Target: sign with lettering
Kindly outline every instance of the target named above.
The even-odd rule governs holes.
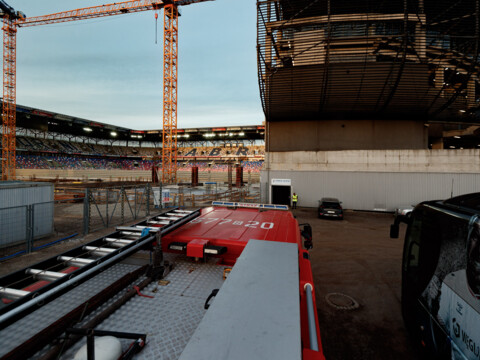
[[[257,229],[258,228],[268,230],[272,229],[274,227],[274,223],[270,222],[262,222],[250,220],[251,221],[234,220],[230,219],[212,218],[204,217],[206,218],[198,217],[190,221],[191,224],[197,223],[201,223],[205,224],[216,223],[215,225],[221,225],[228,224],[237,226],[241,226],[249,228]]]
[[[276,185],[291,186],[291,179],[271,179],[271,185]]]

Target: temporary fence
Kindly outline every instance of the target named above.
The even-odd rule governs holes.
[[[222,184],[220,185],[216,183],[205,183],[203,187],[200,189],[196,187],[175,187],[171,188],[167,187],[163,187],[162,194],[162,207],[198,207],[209,206],[214,201],[220,200],[231,201],[256,203],[260,202],[260,185],[235,188],[230,188]]]
[[[14,256],[40,249],[61,241],[74,237],[82,233],[83,225],[83,211],[77,209],[83,207],[83,199],[78,203],[73,203],[79,199],[64,199],[60,200],[39,203],[28,205],[0,209],[0,261],[6,260]]]
[[[197,187],[185,186],[167,186],[147,184],[142,184],[123,186],[92,187],[75,191],[65,190],[55,193],[56,200],[28,205],[0,209],[0,262],[14,256],[40,249],[62,241],[110,227],[129,223],[143,219],[164,208],[177,207],[185,208],[209,206],[214,201],[218,200],[242,202],[260,202],[261,197],[260,184],[234,188],[230,188],[224,184],[212,182]]]
[[[153,206],[152,188],[150,184],[144,184],[140,185],[100,188],[88,188],[85,190],[84,213],[84,233],[88,233],[94,231],[116,225],[124,224],[148,216]]]

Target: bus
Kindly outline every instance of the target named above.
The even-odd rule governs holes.
[[[416,343],[419,344],[424,358],[437,359],[458,359],[467,360],[480,359],[480,193],[472,193],[440,201],[429,201],[418,204],[409,216],[397,215],[390,229],[390,237],[398,239],[400,222],[407,224],[404,246],[402,266],[402,313],[406,327]]]

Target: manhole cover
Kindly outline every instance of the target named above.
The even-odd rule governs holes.
[[[326,300],[328,304],[337,309],[342,310],[353,310],[359,308],[359,304],[356,300],[349,296],[344,294],[338,293],[330,293],[325,296],[325,300]]]

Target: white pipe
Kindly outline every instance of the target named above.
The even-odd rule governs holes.
[[[315,315],[313,303],[313,294],[312,296],[313,287],[310,283],[306,283],[304,287],[306,294],[307,305],[308,325],[309,329],[310,349],[318,352],[318,344],[316,326]]]
[[[105,238],[104,240],[108,243],[109,243],[110,246],[121,247],[125,246],[133,242],[135,240],[130,240],[111,238]]]
[[[33,277],[37,280],[50,281],[54,281],[67,275],[66,273],[54,272],[45,270],[33,269],[32,270],[31,268],[26,270],[26,274],[33,275]]]
[[[157,221],[149,220],[148,219],[147,224],[151,224],[166,225],[170,223],[170,221]]]
[[[174,219],[170,217],[167,217],[160,216],[153,218],[156,220],[162,220],[173,221]]]
[[[15,300],[24,296],[30,293],[29,291],[20,290],[16,289],[1,287],[0,288],[0,294],[4,297],[11,300]]]
[[[72,266],[81,267],[87,265],[91,263],[96,260],[76,257],[62,256],[60,256],[56,259],[59,261],[63,261],[67,263],[68,265]]]
[[[106,248],[91,246],[84,246],[83,249],[88,251],[92,253],[91,254],[99,256],[104,256],[107,254],[117,251],[116,249],[112,248]]]

